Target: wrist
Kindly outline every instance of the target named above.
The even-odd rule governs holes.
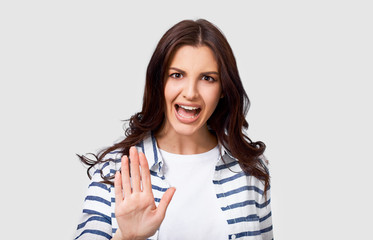
[[[126,240],[123,236],[119,228],[118,228],[113,237],[112,240]]]
[[[113,238],[111,239],[114,240],[146,240],[146,238],[138,238],[134,236],[129,236],[123,235],[119,228],[118,228]]]

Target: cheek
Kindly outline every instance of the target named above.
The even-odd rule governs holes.
[[[167,105],[169,99],[170,99],[171,96],[170,96],[172,93],[172,89],[169,82],[166,82],[164,89],[164,95],[166,102]]]
[[[171,81],[167,81],[165,85],[164,92],[165,102],[166,106],[169,106],[172,102],[177,96],[177,86]]]
[[[213,112],[215,109],[220,99],[221,95],[221,90],[219,89],[214,89],[214,91],[209,91],[209,93],[204,96],[206,96],[205,101],[207,106],[208,105],[209,107],[211,112]]]

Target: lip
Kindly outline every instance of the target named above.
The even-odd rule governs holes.
[[[189,124],[194,122],[198,120],[202,110],[201,106],[196,104],[191,104],[179,103],[175,103],[173,106],[173,107],[175,114],[176,118],[181,122],[187,124]],[[186,118],[178,114],[176,107],[176,105],[180,105],[184,106],[200,108],[201,109],[197,116],[193,118]]]
[[[197,104],[184,103],[180,103],[178,102],[173,105],[180,105],[192,107],[201,108],[201,106]]]

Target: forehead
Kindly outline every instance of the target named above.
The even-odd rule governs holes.
[[[214,54],[212,50],[208,47],[204,45],[202,46],[193,46],[185,45],[181,47],[173,54],[169,67],[173,67],[180,68],[183,70],[190,71],[194,70],[199,71],[218,71],[218,65]]]

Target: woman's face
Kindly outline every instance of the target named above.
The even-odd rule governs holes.
[[[218,65],[213,53],[209,47],[205,46],[195,47],[186,45],[178,49],[174,55],[166,72],[165,86],[164,91],[166,108],[164,128],[168,131],[174,131],[174,133],[181,135],[192,135],[204,133],[203,131],[207,131],[207,121],[214,111],[222,94],[221,82],[219,78]]]

